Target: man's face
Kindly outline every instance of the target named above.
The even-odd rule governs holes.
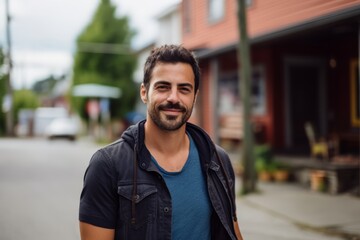
[[[151,121],[162,130],[172,131],[178,129],[185,124],[191,115],[196,97],[195,88],[195,77],[191,65],[184,63],[157,63],[153,70],[148,91],[146,90],[144,85],[141,86],[141,99],[147,104],[148,110],[148,121]]]

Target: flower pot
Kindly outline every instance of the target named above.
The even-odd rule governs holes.
[[[259,180],[261,181],[268,182],[272,180],[272,174],[270,172],[264,171],[262,171],[258,173]]]
[[[275,180],[275,181],[279,182],[283,182],[287,181],[289,176],[289,172],[286,170],[276,170],[273,174],[273,176]]]
[[[324,191],[325,183],[325,171],[313,171],[311,174],[310,178],[311,182],[311,190],[316,191]]]

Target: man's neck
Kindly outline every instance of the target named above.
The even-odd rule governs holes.
[[[176,172],[181,171],[188,157],[190,145],[190,141],[186,133],[186,125],[182,126],[180,129],[173,131],[166,131],[159,128],[150,121],[145,122],[145,144],[151,155],[155,158],[157,162],[161,167],[167,171],[172,172]]]
[[[186,127],[185,123],[181,128],[171,131],[162,130],[151,121],[146,121],[145,126],[145,145],[149,148],[155,148],[161,152],[168,152],[166,153],[176,152],[188,145],[188,139],[186,133]]]

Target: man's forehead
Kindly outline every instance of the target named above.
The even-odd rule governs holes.
[[[150,84],[154,84],[158,82],[161,82],[165,84],[166,82],[170,84],[172,83],[179,84],[189,84],[194,85],[195,83],[195,76],[193,72],[193,70],[190,64],[186,63],[179,62],[173,63],[165,63],[161,62],[156,65],[155,66],[152,72],[150,80]]]

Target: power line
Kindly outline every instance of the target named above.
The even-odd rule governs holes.
[[[79,42],[81,43],[78,43],[78,49],[76,49],[80,52],[95,53],[115,54],[121,54],[126,55],[133,54],[133,52],[130,46],[126,44],[101,43],[83,42]]]

